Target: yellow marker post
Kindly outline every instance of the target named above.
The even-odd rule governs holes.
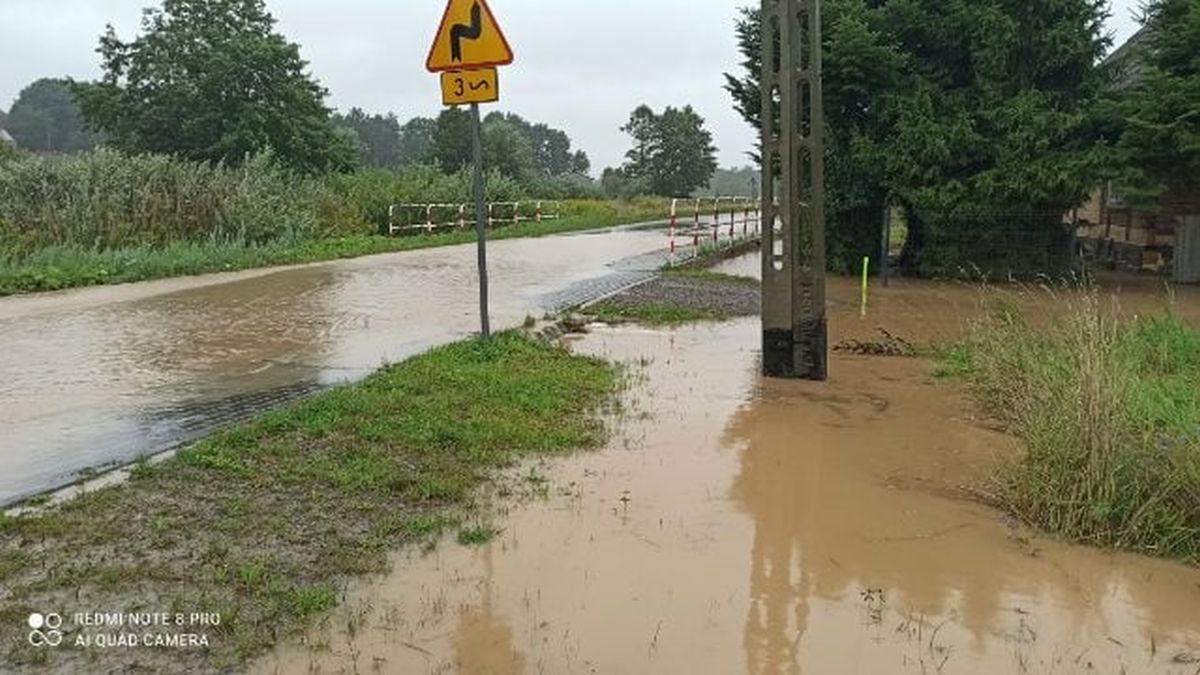
[[[870,258],[864,256],[862,267],[861,305],[861,315],[864,319],[867,315],[869,286],[869,280]]]

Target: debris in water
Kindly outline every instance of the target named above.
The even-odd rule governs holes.
[[[861,341],[853,339],[843,340],[834,347],[834,353],[841,353],[874,356],[901,357],[911,357],[917,355],[917,350],[911,343],[904,339],[893,335],[883,327],[876,329],[884,336],[882,341]]]

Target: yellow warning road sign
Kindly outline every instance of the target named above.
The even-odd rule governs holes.
[[[441,85],[444,105],[449,106],[474,103],[486,103],[498,101],[499,95],[498,72],[494,67],[469,71],[450,71],[441,73]]]
[[[513,53],[485,0],[449,0],[446,11],[429,54],[426,66],[429,71],[436,72],[491,67],[510,64],[513,60]]]

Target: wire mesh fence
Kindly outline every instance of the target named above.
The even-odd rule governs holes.
[[[1078,221],[1071,212],[1019,208],[989,211],[975,210],[968,213],[931,213],[899,208],[831,212],[827,228],[827,246],[830,268],[836,272],[857,272],[864,258],[870,258],[872,268],[883,274],[929,278],[984,280],[1024,279],[1063,276],[1078,272],[1084,261],[1081,252]]]

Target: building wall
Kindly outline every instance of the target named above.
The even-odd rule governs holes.
[[[1175,254],[1177,222],[1180,217],[1200,215],[1200,195],[1169,195],[1161,201],[1160,208],[1154,211],[1131,208],[1106,186],[1096,190],[1088,201],[1075,212],[1078,222],[1078,237],[1100,258],[1111,261],[1122,267],[1152,271],[1163,271],[1172,260]]]

